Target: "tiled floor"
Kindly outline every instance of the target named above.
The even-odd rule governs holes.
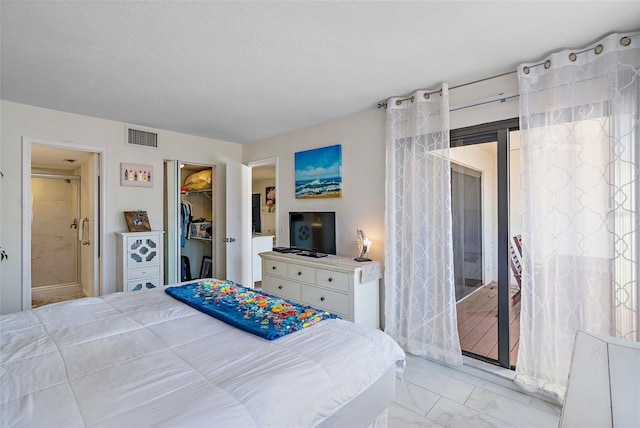
[[[403,380],[396,379],[396,396],[388,412],[388,428],[423,427],[459,427],[463,428],[482,427],[557,427],[561,411],[560,407],[520,392],[506,387],[511,381],[496,377],[495,382],[489,381],[493,375],[487,374],[480,377],[454,369],[411,355],[407,355],[407,363]]]

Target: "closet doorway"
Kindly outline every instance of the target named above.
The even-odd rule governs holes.
[[[164,165],[165,187],[165,274],[166,282],[170,284],[196,279],[217,277],[217,260],[215,248],[215,194],[215,166],[211,165],[184,162],[175,160],[167,160]]]

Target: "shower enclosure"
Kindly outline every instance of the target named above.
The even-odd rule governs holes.
[[[32,188],[31,263],[32,295],[33,307],[54,301],[82,296],[80,247],[83,243],[83,232],[86,232],[86,221],[80,218],[80,176],[71,175],[32,174],[31,183]]]

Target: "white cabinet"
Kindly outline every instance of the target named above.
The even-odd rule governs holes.
[[[151,231],[147,232],[125,232],[117,233],[117,291],[135,291],[152,289],[163,285],[163,231]]]
[[[273,236],[252,236],[252,262],[253,282],[262,281],[262,261],[259,254],[263,252],[268,252],[272,251],[273,245]]]
[[[313,259],[293,254],[285,254],[273,252],[259,254],[262,258],[262,291],[332,312],[344,319],[379,329],[379,281],[381,274],[380,262],[371,262],[359,263],[349,258],[330,255],[319,259]]]

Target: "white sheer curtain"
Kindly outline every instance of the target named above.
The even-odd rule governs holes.
[[[526,64],[519,67],[521,148],[523,204],[522,228],[523,266],[521,312],[521,332],[515,382],[527,389],[545,394],[561,402],[564,397],[574,341],[577,330],[638,340],[638,227],[640,132],[640,38],[614,34],[585,49],[555,53],[540,65]]]
[[[449,146],[449,115],[448,88],[444,84],[440,93],[430,95],[425,91],[418,91],[408,100],[393,98],[388,100],[387,109],[385,245],[385,298],[386,332],[399,342],[410,353],[423,356],[452,365],[462,365],[462,360],[457,329],[453,264],[451,197]]]

